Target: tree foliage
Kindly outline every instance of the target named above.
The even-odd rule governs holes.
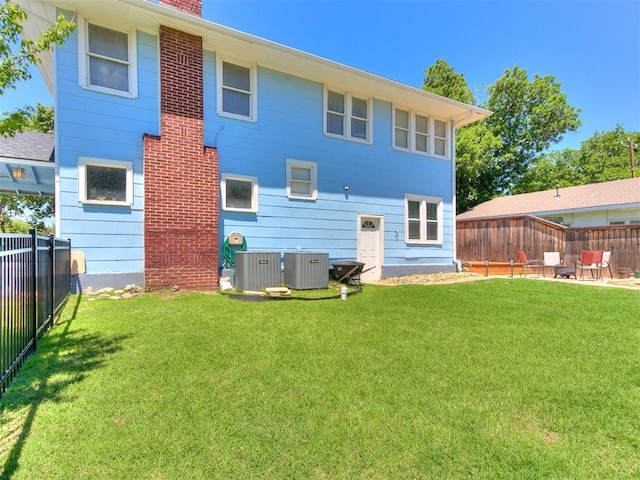
[[[519,185],[538,157],[552,145],[560,141],[565,133],[577,130],[580,124],[578,109],[569,105],[559,83],[551,76],[536,76],[530,81],[525,70],[516,66],[512,69],[507,69],[502,77],[489,87],[487,100],[480,106],[494,112],[488,119],[462,128],[458,132],[456,146],[457,212],[462,212],[482,202],[511,191],[514,185]],[[444,60],[438,59],[436,63],[427,69],[423,84],[423,89],[457,100],[473,104],[475,98],[462,74],[456,72]]]
[[[26,13],[22,8],[8,0],[1,0],[0,7],[0,96],[5,94],[7,90],[15,88],[18,82],[31,79],[29,67],[40,62],[39,54],[51,50],[55,44],[61,45],[64,40],[72,31],[75,27],[75,23],[67,20],[63,15],[59,15],[54,25],[42,32],[38,38],[34,40],[24,37],[22,23],[27,17]],[[31,107],[27,107],[11,112],[4,112],[5,117],[0,120],[0,135],[10,136],[17,131],[23,131],[26,127],[27,119],[38,111]]]
[[[469,87],[467,82],[462,73],[456,73],[453,68],[442,59],[437,59],[435,63],[425,70],[425,76],[423,82],[423,89],[430,92],[452,99],[465,103],[475,105],[476,99]]]
[[[591,137],[583,142],[578,150],[570,149],[555,151],[543,155],[529,166],[525,174],[514,187],[514,193],[524,193],[552,189],[556,186],[565,187],[622,179],[631,177],[631,155],[628,145],[629,140],[636,145],[640,145],[640,132],[626,132],[620,124],[614,130],[605,132],[597,132]],[[640,168],[636,168],[636,176],[640,176]],[[634,160],[638,157],[634,151]]]

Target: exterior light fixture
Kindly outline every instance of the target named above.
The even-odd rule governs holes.
[[[12,170],[12,177],[15,179],[24,179],[25,177],[25,169],[20,167],[13,167]]]

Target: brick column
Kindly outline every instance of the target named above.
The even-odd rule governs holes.
[[[145,287],[164,288],[174,285],[187,289],[212,290],[218,287],[218,202],[219,180],[217,149],[204,146],[203,97],[203,62],[202,39],[167,27],[160,27],[161,136],[144,135],[145,237]]]
[[[202,6],[201,0],[159,0],[159,4],[168,6],[192,15],[201,16]]]

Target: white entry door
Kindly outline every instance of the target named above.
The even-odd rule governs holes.
[[[382,217],[376,216],[363,216],[358,216],[359,229],[358,232],[358,261],[364,263],[364,270],[369,270],[361,275],[361,282],[380,280],[382,269],[381,262],[383,257],[382,250]]]

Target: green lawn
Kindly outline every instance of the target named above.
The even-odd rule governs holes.
[[[494,279],[453,285],[370,287],[346,300],[243,302],[220,295],[160,292],[126,300],[71,298],[58,324],[46,335],[0,402],[0,468],[4,479],[248,479],[252,478],[331,479],[640,479],[640,291],[518,279]]]

